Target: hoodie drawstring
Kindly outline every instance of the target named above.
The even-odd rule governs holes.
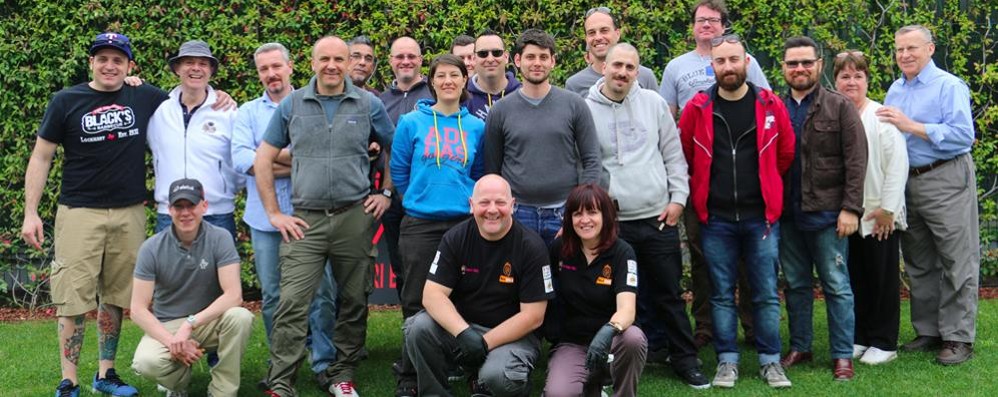
[[[440,145],[441,137],[439,131],[437,116],[437,112],[433,109],[431,109],[433,114],[436,145],[436,162],[439,169],[441,166],[441,152]],[[458,127],[458,131],[464,153],[464,159],[462,163],[463,168],[467,166],[468,154],[465,136],[461,120],[461,114],[459,111],[457,117]]]

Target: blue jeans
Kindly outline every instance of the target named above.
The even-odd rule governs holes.
[[[539,234],[542,238],[549,248],[556,235],[561,228],[564,215],[564,206],[553,208],[543,208],[520,204],[516,204],[513,217],[526,228]]]
[[[851,359],[855,328],[854,296],[851,287],[847,263],[848,253],[848,238],[838,238],[835,227],[831,226],[818,231],[804,231],[798,229],[792,220],[784,223],[786,232],[781,241],[780,247],[782,268],[787,281],[786,298],[790,336],[791,349],[801,352],[810,352],[812,348],[813,334],[813,270],[817,271],[825,298],[829,338],[832,359]]]
[[[320,373],[335,360],[336,351],[332,341],[336,318],[336,285],[331,272],[331,266],[326,266],[324,280],[320,284],[309,310],[309,327],[311,342],[311,368],[314,373]],[[280,232],[268,232],[250,228],[257,276],[260,282],[263,301],[261,311],[269,344],[274,316],[279,301],[280,287],[279,249],[282,238]]]
[[[202,220],[204,221],[227,230],[232,235],[234,242],[236,238],[236,228],[235,219],[233,213],[226,214],[204,215]],[[154,230],[156,234],[172,225],[172,218],[167,214],[157,213],[157,221]]]
[[[702,248],[710,273],[713,291],[710,300],[712,306],[713,328],[713,343],[720,362],[738,363],[739,353],[736,343],[738,319],[734,296],[738,277],[738,259],[743,257],[752,299],[756,348],[759,354],[760,365],[776,363],[780,360],[781,342],[779,334],[780,306],[777,290],[777,273],[779,253],[780,223],[768,225],[764,218],[731,222],[712,216],[706,224],[701,224],[700,233]]]

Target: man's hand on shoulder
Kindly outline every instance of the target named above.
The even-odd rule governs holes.
[[[269,220],[272,225],[280,231],[284,242],[291,242],[291,240],[301,240],[304,236],[304,229],[308,229],[310,226],[302,219],[280,213],[269,215]]]
[[[140,86],[143,84],[143,80],[137,76],[128,76],[124,78],[124,83],[129,86],[135,87]]]
[[[215,90],[216,96],[216,102],[210,107],[214,110],[236,110],[238,107],[238,105],[234,99],[230,95],[223,91],[219,90]]]

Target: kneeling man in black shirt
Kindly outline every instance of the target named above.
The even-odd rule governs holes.
[[[424,310],[405,322],[406,350],[416,369],[419,395],[430,396],[451,396],[447,380],[447,364],[452,362],[462,366],[472,377],[472,395],[516,396],[529,394],[528,376],[539,354],[539,338],[532,332],[542,324],[548,299],[555,297],[546,246],[537,234],[523,227],[512,219],[513,201],[509,185],[500,175],[485,175],[476,184],[470,202],[474,217],[455,226],[444,235],[429,272],[423,294]]]

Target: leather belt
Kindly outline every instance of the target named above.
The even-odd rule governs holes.
[[[945,164],[957,158],[955,156],[954,158],[939,160],[927,165],[919,167],[910,167],[909,172],[910,177],[918,176],[940,167]]]
[[[357,201],[338,207],[330,209],[304,209],[307,211],[321,212],[328,216],[338,215],[343,213],[349,210],[355,206],[363,202],[365,200],[363,199]]]

